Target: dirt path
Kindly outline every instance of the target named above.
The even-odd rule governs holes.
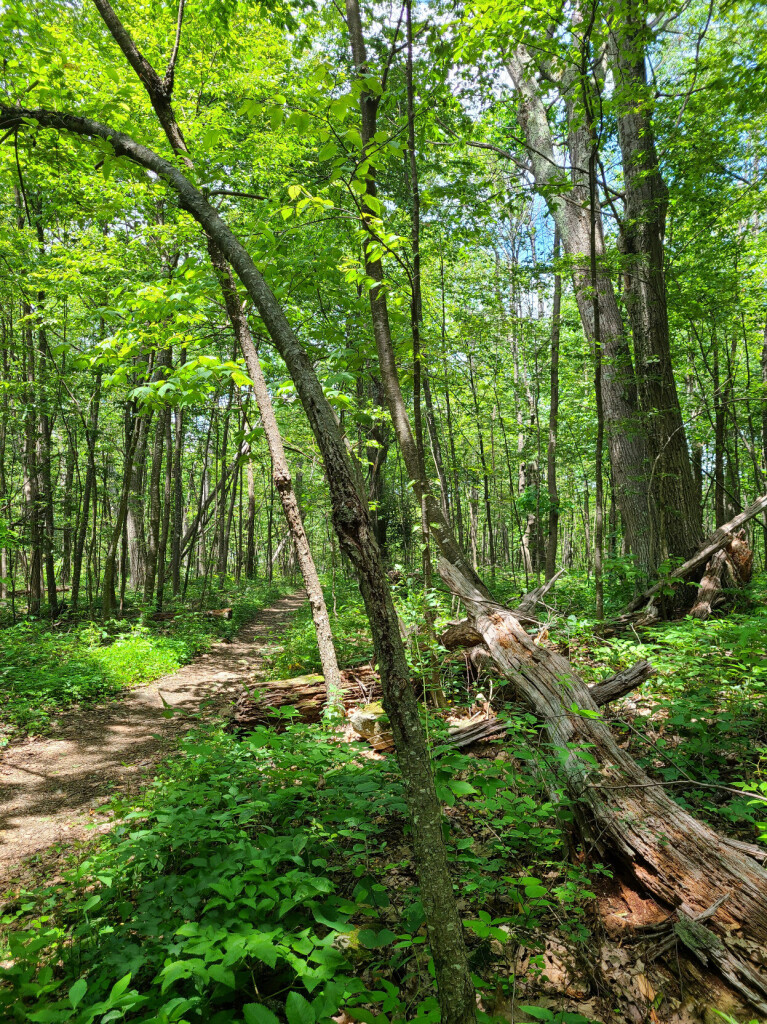
[[[92,825],[102,831],[110,827],[98,810],[114,792],[134,793],[170,751],[178,736],[195,722],[186,712],[196,712],[203,702],[209,714],[220,712],[240,691],[243,678],[257,676],[260,657],[279,645],[276,635],[305,600],[303,591],[283,598],[239,631],[233,642],[217,642],[211,650],[173,674],[127,692],[124,698],[110,704],[74,710],[59,717],[56,738],[31,739],[9,748],[0,759],[0,891],[18,876],[27,858],[63,842],[69,844],[93,835]],[[166,718],[163,701],[179,711]]]

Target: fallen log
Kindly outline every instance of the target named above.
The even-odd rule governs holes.
[[[567,570],[563,568],[542,585],[523,596],[519,602],[514,612],[517,618],[521,618],[526,615],[530,615],[538,604],[541,603],[549,591],[564,574]]]
[[[625,695],[635,689],[654,674],[655,670],[651,664],[644,659],[629,668],[621,671],[606,679],[590,687],[590,694],[598,708]]]
[[[244,692],[237,701],[229,721],[226,726],[226,731],[242,734],[263,725],[284,729],[287,719],[279,716],[282,709],[293,708],[297,713],[295,717],[302,722],[315,723],[320,721],[327,701],[327,690],[323,676],[319,674],[309,674],[298,677],[258,683],[253,692]],[[342,670],[341,679],[344,707],[348,709],[361,702],[369,703],[382,700],[382,691],[378,673],[368,666]]]
[[[471,648],[477,646],[484,646],[484,641],[482,637],[466,619],[449,623],[447,628],[438,638],[439,643],[450,652],[460,648]]]
[[[685,903],[681,904],[676,913],[666,924],[652,928],[655,940],[653,948],[647,954],[651,961],[671,951],[679,941],[688,949],[704,968],[718,970],[740,997],[763,1013],[767,1013],[767,985],[764,977],[759,974],[750,963],[746,962],[735,953],[703,924],[727,898],[722,896],[719,901],[703,914],[696,915]]]
[[[507,729],[506,723],[500,719],[494,717],[482,719],[450,730],[444,744],[460,748],[469,746],[477,742],[487,742],[500,739],[506,735]]]
[[[455,567],[442,558],[438,570],[451,591],[465,603],[471,624],[482,636],[500,673],[513,683],[516,691],[544,724],[552,750],[556,752],[555,767],[574,806],[576,820],[587,851],[612,861],[640,888],[671,909],[687,903],[693,914],[702,915],[726,893],[727,899],[710,918],[708,925],[726,945],[733,929],[760,943],[767,942],[767,872],[757,861],[686,811],[621,748],[600,715],[591,692],[570,664],[560,653],[534,643],[513,614],[488,598]]]
[[[702,569],[716,553],[730,543],[742,526],[767,508],[767,494],[757,500],[727,523],[718,528],[694,555],[671,573],[668,577],[660,581],[630,602],[625,609],[626,614],[637,611],[649,602],[666,587],[689,577],[697,570]]]

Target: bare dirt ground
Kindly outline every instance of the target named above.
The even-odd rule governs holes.
[[[100,809],[116,791],[124,795],[135,791],[152,776],[157,763],[170,754],[179,735],[198,722],[200,709],[209,720],[219,717],[242,690],[243,681],[258,678],[263,656],[279,645],[279,632],[306,599],[302,591],[281,599],[245,626],[231,642],[216,643],[211,650],[173,674],[127,692],[124,698],[106,705],[74,709],[58,718],[55,737],[30,739],[5,750],[0,761],[0,891],[27,874],[33,857],[44,874],[56,871],[57,849],[70,846],[111,827]]]

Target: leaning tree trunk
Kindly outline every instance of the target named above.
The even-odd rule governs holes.
[[[212,239],[208,245],[211,260],[218,276],[228,315],[247,366],[271,456],[273,480],[279,495],[310,603],[324,677],[326,682],[328,706],[339,706],[340,674],[329,617],[321,585],[311,552],[268,388],[245,313],[240,302],[230,268]]]
[[[618,744],[607,724],[600,718],[591,692],[564,657],[534,642],[511,612],[487,599],[455,567],[442,559],[438,568],[447,585],[466,604],[471,624],[484,640],[496,666],[545,725],[567,791],[576,809],[578,821],[586,845],[600,856],[614,857],[628,875],[667,907],[677,907],[683,902],[696,913],[706,912],[724,895],[728,897],[710,919],[710,925],[725,941],[732,927],[760,942],[767,942],[767,871],[744,851],[747,846],[723,837],[681,808],[658,783],[654,782]],[[762,979],[758,996],[767,1007],[767,979]]]

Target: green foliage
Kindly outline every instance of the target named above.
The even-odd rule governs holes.
[[[0,691],[3,706],[2,721],[5,734],[39,733],[47,730],[56,714],[73,705],[114,699],[127,687],[145,683],[175,670],[201,652],[216,638],[231,638],[242,624],[284,592],[284,586],[262,584],[251,586],[229,596],[234,600],[232,620],[206,619],[199,613],[181,611],[172,621],[159,623],[119,620],[111,620],[103,624],[78,622],[55,625],[43,620],[24,621],[0,631]]]
[[[343,666],[358,664],[371,658],[373,651],[371,635],[359,589],[356,583],[345,578],[339,578],[333,588],[327,585],[323,588],[327,605],[331,614],[330,618],[339,664]],[[288,677],[322,670],[311,610],[307,603],[292,619],[281,634],[282,649],[273,660],[272,666],[277,676]]]
[[[62,886],[23,895],[5,918],[12,964],[1,972],[0,1011],[10,1020],[88,1024],[116,1011],[138,1021],[226,1021],[301,1024],[325,1022],[343,1005],[354,1019],[369,1021],[379,1012],[389,1020],[434,1019],[421,907],[411,873],[402,789],[393,760],[369,762],[315,727],[291,726],[282,736],[262,727],[241,742],[220,734],[187,737],[182,753],[136,807],[115,806],[116,828]],[[545,803],[525,767],[538,736],[526,717],[509,718],[511,760],[484,761],[437,746],[435,754],[440,791],[452,809],[446,828],[451,865],[461,883],[463,917],[475,938],[475,982],[491,992],[496,984],[485,945],[490,937],[532,943],[543,921],[564,920],[568,936],[585,937],[581,906],[589,894],[584,875],[564,865],[566,809]],[[530,844],[539,847],[536,876],[530,875]]]

